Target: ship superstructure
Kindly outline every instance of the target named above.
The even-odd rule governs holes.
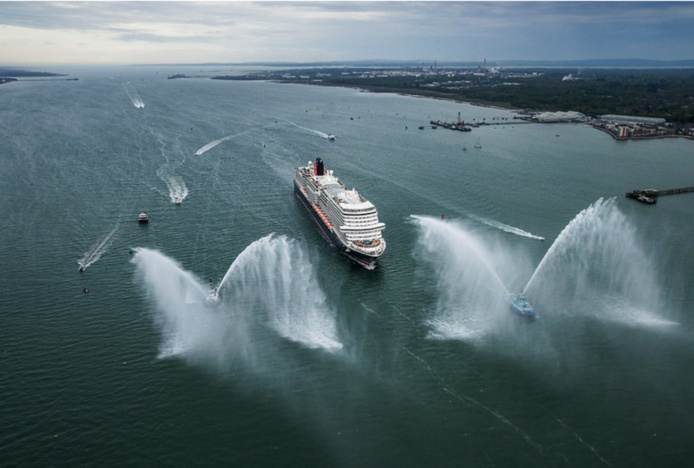
[[[386,242],[382,235],[385,224],[379,221],[377,211],[374,205],[363,197],[354,189],[350,190],[334,175],[332,170],[327,171],[321,158],[317,158],[315,162],[309,162],[307,166],[296,168],[294,183],[295,193],[318,225],[322,233],[334,247],[356,262],[369,269],[374,269],[377,258],[385,252]]]

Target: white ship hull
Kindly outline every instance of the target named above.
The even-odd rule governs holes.
[[[316,163],[310,163],[305,167],[297,168],[294,182],[296,195],[315,221],[324,237],[337,249],[354,261],[369,269],[375,268],[377,258],[384,253],[387,244],[380,233],[386,226],[379,221],[376,209],[370,202],[362,197],[354,190],[347,190],[340,180],[333,176],[332,171],[325,171],[321,160],[317,159]]]

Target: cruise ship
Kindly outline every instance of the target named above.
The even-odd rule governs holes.
[[[385,224],[379,221],[377,211],[374,205],[363,197],[354,189],[350,190],[334,175],[332,170],[326,170],[322,158],[317,158],[315,162],[309,162],[307,166],[296,168],[294,182],[295,194],[307,209],[330,244],[354,261],[368,269],[375,269],[376,259],[385,252],[386,242],[382,235]]]

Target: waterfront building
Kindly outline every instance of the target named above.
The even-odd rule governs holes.
[[[533,116],[533,120],[540,122],[568,122],[585,120],[586,116],[579,112],[573,111],[565,112],[559,111],[557,112],[544,112]]]
[[[663,118],[658,118],[638,116],[634,116],[618,115],[609,114],[607,115],[600,115],[600,120],[607,122],[611,122],[619,124],[634,124],[651,125],[655,126],[665,124],[666,120]]]

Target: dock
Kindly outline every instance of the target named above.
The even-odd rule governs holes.
[[[634,190],[625,194],[626,198],[632,198],[640,202],[647,204],[656,204],[658,196],[694,192],[694,187],[686,187],[684,188],[679,188],[662,190],[650,189]]]
[[[434,120],[430,121],[432,128],[436,128],[438,126],[448,129],[460,131],[467,132],[471,131],[471,128],[467,126],[464,122],[445,122],[438,120]]]
[[[447,129],[460,131],[465,132],[471,132],[470,124],[465,125],[467,124],[461,119],[461,115],[458,111],[458,118],[457,122],[445,122],[438,120],[431,120],[430,123],[432,126],[432,128],[436,128],[436,126],[440,126]]]

